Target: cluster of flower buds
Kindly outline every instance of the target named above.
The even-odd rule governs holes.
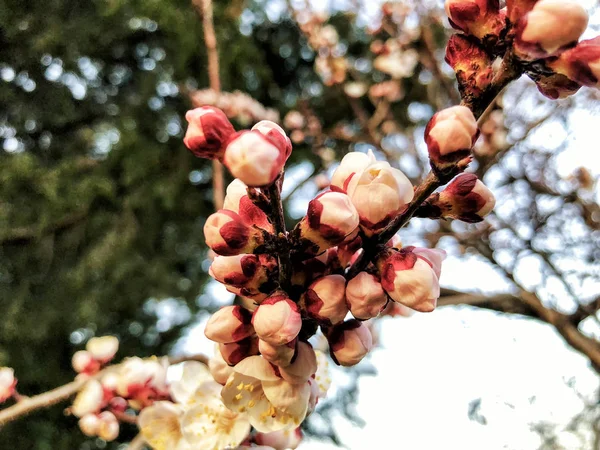
[[[0,367],[0,403],[2,403],[14,396],[16,387],[17,381],[14,375],[14,369],[7,367]]]
[[[275,110],[267,108],[247,94],[240,91],[226,92],[216,92],[211,89],[193,91],[190,98],[194,107],[213,106],[223,111],[229,118],[234,119],[241,124],[245,125],[262,120],[268,120],[276,122],[279,120],[279,113]]]
[[[118,339],[114,336],[93,337],[86,343],[86,350],[82,350],[75,352],[72,358],[72,367],[77,373],[89,375],[95,374],[104,366],[112,360],[118,351],[119,343]]]
[[[446,11],[452,26],[464,33],[452,36],[448,44],[446,59],[456,72],[462,96],[468,100],[478,97],[493,83],[494,78],[507,70],[504,64],[509,63],[516,74],[526,73],[534,80],[541,93],[552,99],[562,98],[574,93],[582,86],[598,87],[600,70],[599,38],[577,42],[588,25],[588,14],[576,0],[506,0],[506,8],[501,9],[499,0],[446,0]],[[491,63],[496,57],[504,57],[506,61],[495,72]]]

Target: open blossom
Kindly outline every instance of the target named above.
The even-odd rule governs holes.
[[[209,275],[229,288],[230,287],[237,288],[242,296],[251,297],[261,293],[263,291],[269,292],[273,290],[271,286],[274,275],[277,268],[277,261],[271,256],[265,254],[255,255],[242,254],[234,256],[217,256],[213,261],[209,269]]]
[[[279,345],[273,345],[265,341],[259,339],[258,346],[260,354],[268,361],[273,364],[280,367],[286,367],[290,365],[296,352],[296,346],[297,340],[295,339],[285,344]]]
[[[302,302],[303,308],[310,317],[328,325],[336,324],[343,321],[348,312],[348,308],[346,304],[345,288],[346,281],[343,275],[328,275],[317,279],[310,285],[303,296]]]
[[[155,450],[187,450],[191,447],[184,438],[181,429],[181,419],[184,413],[184,409],[180,405],[167,401],[159,401],[141,411],[138,418],[138,425],[142,435],[147,443]]]
[[[562,0],[540,0],[533,7],[530,12],[521,18],[517,24],[514,45],[515,52],[521,59],[532,60],[549,57],[554,55],[576,43],[588,25],[588,15],[584,8],[576,1]]]
[[[286,153],[274,145],[270,139],[258,131],[242,131],[233,136],[230,140],[226,148],[223,161],[234,177],[238,178],[248,186],[255,187],[261,187],[271,185],[279,175],[284,166],[286,158]]]
[[[224,147],[228,140],[235,131],[224,112],[211,106],[204,106],[187,112],[185,117],[189,124],[184,140],[186,147],[197,157],[212,159],[222,159]]]
[[[353,238],[358,229],[359,217],[357,212],[349,197],[343,193],[329,191],[319,195],[309,203],[307,214],[302,220],[299,225],[300,236],[312,244],[305,250],[311,254],[319,254],[331,247]]]
[[[354,317],[358,319],[365,320],[378,316],[388,302],[388,298],[381,285],[380,281],[373,275],[366,272],[360,272],[357,276],[353,278],[348,282],[346,290],[346,298],[351,312]]]
[[[169,391],[173,400],[179,404],[187,407],[199,401],[197,389],[204,383],[208,381],[214,381],[210,372],[206,365],[197,361],[187,361],[182,364],[182,370],[181,377],[177,380],[171,383],[169,387]],[[154,402],[157,403],[164,403],[162,402]]]
[[[225,210],[220,210],[208,217],[204,227],[204,232],[206,243],[215,253],[225,256],[230,256],[245,253],[251,253],[258,247],[264,243],[264,238],[261,230],[246,222],[236,212]]]
[[[0,403],[2,403],[8,399],[13,396],[17,382],[14,376],[14,369],[7,367],[0,367]]]
[[[245,359],[234,367],[234,372],[224,387],[221,392],[224,404],[232,411],[246,413],[251,425],[259,432],[266,433],[281,430],[297,428],[306,416],[311,389],[309,383],[293,384],[287,382],[277,375],[273,366],[260,356],[254,356]]]
[[[358,364],[368,353],[372,347],[372,337],[370,332],[366,326],[358,320],[353,319],[334,326],[327,335],[330,348],[330,354],[335,363],[342,366],[352,366]]]
[[[452,181],[439,195],[439,199],[437,204],[441,210],[441,217],[458,219],[470,223],[474,223],[482,221],[484,217],[492,211],[495,205],[495,199],[493,193],[473,174],[461,174]]]
[[[505,11],[500,10],[498,0],[445,0],[445,10],[450,22],[453,27],[478,38],[482,39],[491,35],[499,36],[502,31],[505,27]]]
[[[212,315],[206,325],[205,330],[206,337],[211,340],[218,343],[227,343],[236,342],[246,338],[254,334],[254,329],[251,323],[252,317],[251,312],[238,305],[223,307]]]
[[[317,370],[317,361],[315,351],[309,343],[300,341],[296,345],[296,354],[290,365],[284,367],[280,367],[279,370],[281,377],[288,382],[294,384],[304,384]]]
[[[252,128],[253,131],[258,131],[269,139],[285,156],[286,161],[292,151],[292,145],[290,140],[283,129],[277,124],[269,120],[262,120],[254,125]]]
[[[379,256],[377,263],[381,276],[382,287],[393,300],[421,312],[429,312],[434,310],[440,294],[439,281],[439,271],[443,254],[428,255],[413,251],[414,247],[407,247],[400,250],[391,249],[383,251]]]
[[[236,342],[222,344],[224,343],[219,344],[219,350],[224,360],[229,366],[233,366],[249,356],[257,355],[259,354],[258,343],[258,339],[255,335]]]
[[[275,450],[294,450],[299,446],[302,440],[302,432],[300,428],[289,430],[284,430],[268,433],[257,433],[255,437],[255,441],[257,444],[269,446]]]
[[[120,429],[119,423],[117,418],[112,412],[108,411],[104,411],[98,415],[99,419],[97,433],[98,437],[104,440],[109,442],[114,440],[118,437]]]
[[[165,398],[168,394],[167,379],[166,381],[168,363],[167,359],[150,358],[144,359],[137,357],[127,358],[118,368],[118,383],[116,389],[117,394],[130,400],[130,405],[135,408],[139,409],[152,403],[153,401]]]
[[[248,195],[247,191],[248,187],[239,179],[235,179],[227,186],[226,193],[224,200],[223,209],[232,211],[238,214],[245,223],[254,225],[268,232],[273,233],[273,227],[264,211],[254,204]]]
[[[384,228],[397,213],[404,209],[413,198],[414,194],[413,186],[405,175],[399,170],[391,167],[387,162],[380,161],[371,164],[357,177],[353,178],[348,185],[347,192],[359,215],[361,227],[366,234],[370,235]]]
[[[101,383],[97,380],[91,380],[88,381],[78,393],[72,404],[71,411],[77,417],[82,417],[87,414],[99,412],[105,403],[104,390]]]
[[[564,52],[554,61],[549,61],[548,65],[554,70],[567,77],[574,82],[589,87],[600,87],[600,35],[598,37],[580,42],[574,47]]]
[[[261,303],[253,315],[252,322],[257,335],[262,340],[276,346],[285,344],[296,338],[302,326],[302,321],[297,304],[290,300],[284,292],[276,292]]]
[[[464,106],[455,106],[443,110],[435,114],[429,122],[425,131],[425,141],[427,145],[431,164],[434,169],[442,171],[452,167],[462,160],[470,157],[471,149],[475,143],[479,133],[476,120],[471,110]]]

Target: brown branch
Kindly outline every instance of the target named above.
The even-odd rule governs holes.
[[[283,183],[283,175],[280,175],[278,179],[267,188],[267,193],[270,206],[269,216],[272,220],[277,238],[280,245],[279,251],[277,252],[279,260],[279,281],[282,288],[286,290],[289,286],[292,274],[292,267],[290,257],[289,248],[281,195],[281,187]]]
[[[490,295],[474,293],[465,293],[446,288],[442,288],[437,307],[450,306],[467,305],[499,312],[513,314],[517,314],[533,318],[540,319],[537,311],[529,306],[518,296],[508,293],[496,294]]]

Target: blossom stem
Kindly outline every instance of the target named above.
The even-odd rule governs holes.
[[[267,188],[267,193],[269,201],[270,207],[269,215],[273,223],[278,244],[279,272],[279,279],[280,285],[284,290],[288,291],[292,270],[289,248],[289,241],[288,241],[282,202],[281,195],[281,188],[283,181],[282,174],[278,179]]]

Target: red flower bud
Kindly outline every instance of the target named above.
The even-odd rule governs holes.
[[[254,125],[252,128],[253,131],[258,131],[266,137],[279,149],[281,153],[285,155],[285,160],[287,160],[291,154],[292,150],[292,145],[290,140],[287,136],[285,132],[280,126],[273,122],[268,120],[262,120]]]
[[[302,326],[302,321],[297,304],[290,300],[284,292],[276,292],[263,301],[256,310],[253,315],[252,322],[259,338],[274,346],[286,344],[296,338]]]
[[[226,306],[215,312],[210,318],[206,325],[204,332],[207,338],[215,342],[225,344],[240,341],[254,334],[254,330],[251,323],[252,313],[238,305],[233,306]]]
[[[495,205],[495,199],[491,191],[473,174],[461,174],[452,181],[439,195],[439,199],[436,203],[441,210],[441,217],[458,219],[468,223],[474,223],[482,221],[484,217],[492,211]]]
[[[378,279],[373,275],[366,272],[361,272],[348,282],[346,290],[346,297],[351,312],[354,317],[361,320],[366,320],[378,316],[388,302],[388,298],[383,289]]]
[[[204,106],[187,112],[185,117],[189,124],[184,140],[186,147],[197,157],[212,159],[222,159],[225,144],[235,131],[232,125],[225,114],[219,109],[209,106]]]
[[[284,367],[289,366],[295,354],[297,340],[295,339],[283,345],[272,345],[265,341],[259,339],[259,350],[264,359],[277,366]]]
[[[247,191],[248,187],[239,179],[234,179],[227,188],[223,206],[223,209],[229,210],[238,214],[246,224],[254,225],[270,233],[273,233],[273,227],[264,211],[259,208],[249,197]]]
[[[560,74],[564,75],[575,82],[585,86],[594,87],[600,87],[600,35],[596,38],[579,42],[574,48],[568,50],[561,54],[559,58],[548,63],[551,68]]]
[[[258,247],[264,243],[264,238],[262,233],[259,229],[244,222],[240,216],[233,211],[223,210],[219,211],[209,216],[205,224],[204,229],[206,243],[216,254],[227,256],[237,255],[243,253],[251,253]]]
[[[345,278],[341,275],[328,275],[318,279],[311,284],[303,296],[301,303],[308,316],[321,322],[327,325],[337,324],[343,321],[348,312],[348,308],[346,304],[345,290],[346,282]]]
[[[227,287],[240,290],[238,294],[247,297],[251,297],[263,293],[272,291],[272,280],[277,267],[277,261],[274,257],[265,254],[257,255],[243,254],[229,257],[223,256],[219,256],[214,259],[209,271],[209,275]]]
[[[353,366],[360,362],[368,353],[371,349],[373,345],[371,333],[365,325],[359,321],[353,319],[334,326],[327,336],[330,348],[330,353],[331,357],[336,364],[343,366]]]
[[[234,366],[247,357],[257,355],[259,354],[258,347],[258,339],[256,336],[252,336],[237,342],[223,344],[219,344],[219,348],[221,355],[226,363],[230,366]]]
[[[539,0],[506,0],[507,16],[509,20],[513,23],[518,23],[519,19],[529,12]]]
[[[499,11],[499,0],[445,0],[445,11],[449,18],[450,23],[454,28],[481,39],[491,36],[499,36],[506,26],[505,17],[505,11]]]
[[[476,39],[463,35],[455,34],[450,37],[446,50],[445,60],[455,71],[462,98],[469,97],[477,97],[489,86],[492,80],[493,76],[492,62],[486,51],[481,47]]]

